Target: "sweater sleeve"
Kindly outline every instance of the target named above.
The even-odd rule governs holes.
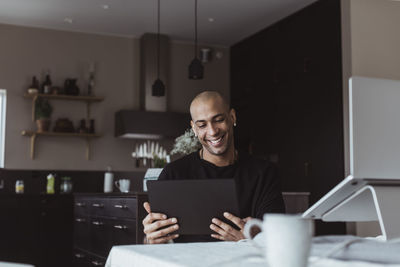
[[[258,198],[255,210],[255,214],[256,218],[262,218],[265,213],[285,213],[285,207],[283,199],[281,190],[281,186],[278,174],[277,167],[273,164],[268,164],[268,167],[264,171],[262,177],[259,182],[259,185],[261,189],[261,193]]]

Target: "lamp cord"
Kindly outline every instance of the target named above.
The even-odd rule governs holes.
[[[195,0],[195,44],[194,53],[196,59],[197,57],[197,0]]]
[[[158,0],[158,24],[157,41],[157,77],[159,80],[160,76],[160,0]]]

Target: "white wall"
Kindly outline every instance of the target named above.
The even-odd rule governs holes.
[[[130,155],[135,144],[133,140],[120,139],[114,138],[114,113],[120,109],[139,108],[139,76],[140,48],[138,39],[69,32],[5,25],[0,25],[0,87],[7,90],[6,148],[5,159],[5,169],[47,169],[70,170],[104,170],[109,164],[116,170],[134,170],[133,160]],[[88,62],[96,61],[96,85],[95,94],[106,97],[104,101],[92,105],[92,116],[95,120],[97,132],[103,134],[103,138],[92,140],[91,149],[92,160],[85,160],[85,141],[78,138],[39,137],[37,141],[35,161],[30,159],[30,139],[20,135],[23,129],[36,129],[31,119],[31,101],[22,97],[30,83],[33,75],[37,75],[42,81],[45,70],[50,70],[53,84],[62,86],[66,77],[77,77],[82,91],[86,86],[85,82],[88,66]],[[201,88],[217,89],[229,95],[229,50],[225,48],[218,48],[224,52],[225,57],[206,66],[206,78],[202,81],[187,81],[187,68],[193,53],[193,47],[187,44],[171,43],[171,88],[170,94],[171,110],[187,112],[188,102]],[[85,117],[85,104],[77,102],[51,101],[54,108],[53,119],[67,117],[73,120],[75,127],[79,120]]]
[[[343,59],[344,97],[345,145],[346,173],[349,173],[348,130],[348,78],[351,76],[361,76],[383,78],[400,80],[400,52],[399,54],[400,40],[399,28],[400,22],[400,2],[393,1],[371,0],[342,0],[342,26],[343,48]],[[363,236],[372,236],[380,234],[379,228],[377,222],[371,223],[357,223],[356,234]]]

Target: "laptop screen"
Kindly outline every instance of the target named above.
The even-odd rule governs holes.
[[[400,81],[373,78],[359,77],[351,77],[350,82],[349,109],[350,159],[350,169],[351,175],[355,178],[394,179],[400,179]]]

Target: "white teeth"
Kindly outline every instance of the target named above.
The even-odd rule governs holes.
[[[216,140],[211,140],[209,141],[213,144],[216,144],[220,142],[222,138],[222,137]]]

